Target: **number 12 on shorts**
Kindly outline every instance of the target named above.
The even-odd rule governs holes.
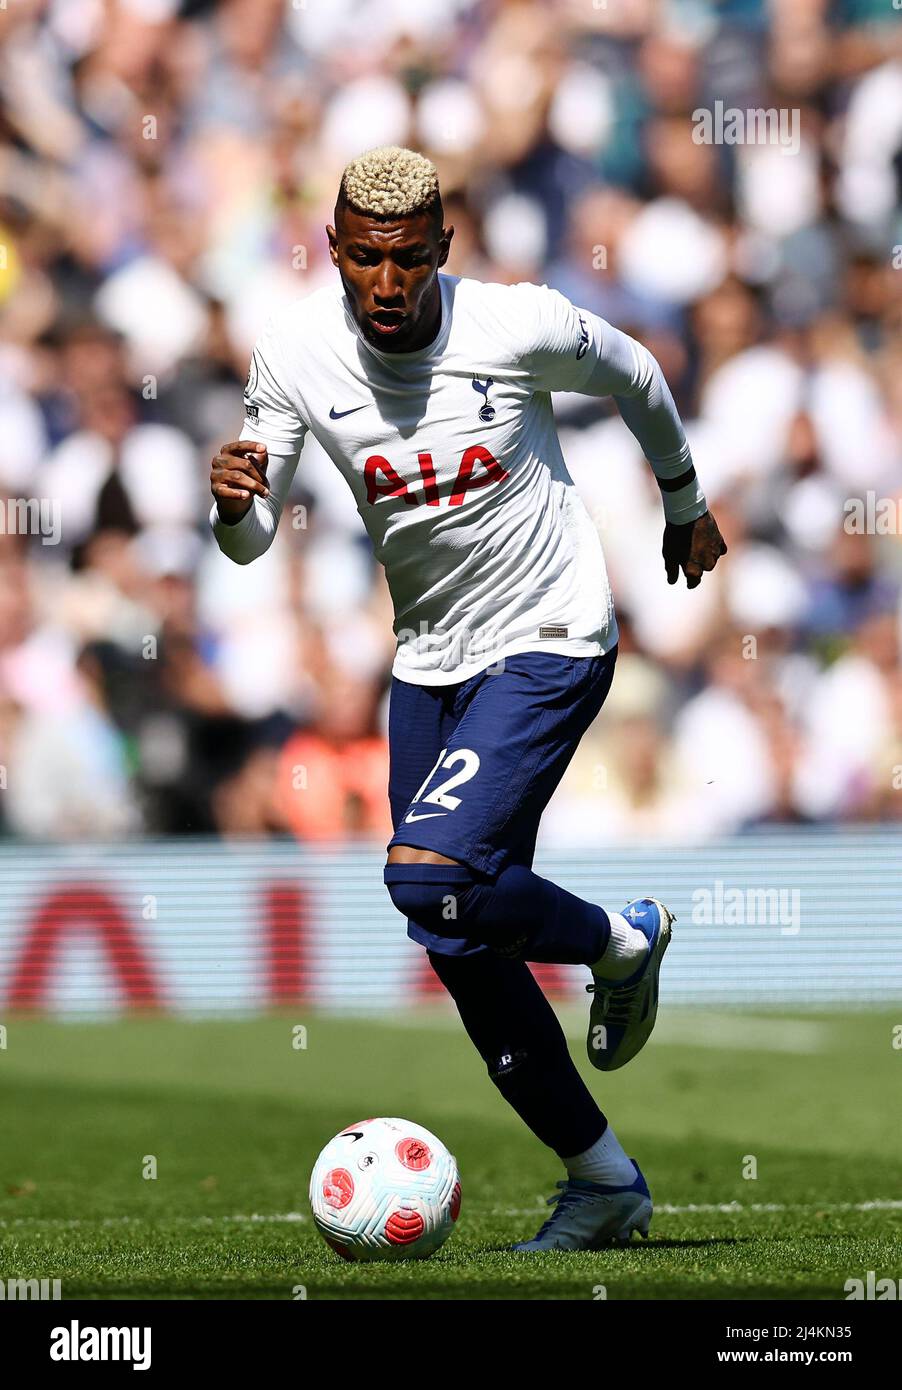
[[[440,806],[442,810],[417,813],[411,809],[405,818],[405,823],[413,823],[418,820],[446,814],[456,809],[461,803],[461,798],[451,794],[451,790],[471,780],[479,769],[480,761],[478,754],[472,749],[460,748],[447,755],[449,750],[443,749],[431,770],[412,799],[411,806],[418,804]],[[460,765],[459,769],[443,780],[427,794],[425,790],[438,770],[442,768],[448,770]]]

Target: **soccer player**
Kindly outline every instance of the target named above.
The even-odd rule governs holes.
[[[566,1166],[552,1214],[535,1237],[515,1250],[589,1249],[647,1231],[653,1205],[641,1170],[623,1149],[572,1062],[564,1034],[526,962],[580,963],[591,970],[588,1057],[602,1071],[621,1067],[640,1051],[654,1027],[662,960],[673,916],[656,898],[639,897],[617,913],[585,901],[531,869],[539,819],[581,739],[606,700],[616,660],[617,630],[599,536],[568,474],[555,429],[550,393],[559,390],[612,398],[658,477],[664,512],[663,558],[668,582],[696,586],[727,550],[701,492],[679,416],[657,363],[639,343],[545,286],[486,284],[442,274],[454,229],[446,226],[435,167],[417,152],[390,146],[367,152],[344,169],[328,240],[339,283],[279,308],[254,347],[245,394],[246,419],[239,440],[224,445],[212,463],[212,526],[220,548],[237,563],[249,563],[271,544],[308,430],[320,441],[351,489],[393,596],[397,642],[390,699],[390,802],[394,829],[383,877],[388,891],[454,1002],[502,1097]]]

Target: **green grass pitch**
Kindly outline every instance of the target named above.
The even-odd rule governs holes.
[[[146,1018],[94,1024],[7,1019],[7,1046],[0,1050],[0,1278],[61,1278],[64,1298],[235,1298],[306,1299],[620,1299],[797,1298],[842,1299],[849,1277],[902,1277],[901,1051],[892,1047],[897,1014],[807,1015],[789,1019],[669,1011],[642,1056],[620,1072],[603,1077],[582,1060],[581,1019],[562,1010],[573,1051],[624,1144],[641,1162],[657,1205],[649,1242],[594,1254],[511,1255],[502,1247],[535,1233],[559,1174],[555,1161],[505,1108],[455,1020],[440,1011],[392,1021],[310,1015],[300,1007],[296,1014],[225,1023]],[[348,1265],[323,1245],[310,1221],[305,1192],[312,1162],[323,1143],[346,1124],[378,1113],[404,1116],[433,1128],[456,1153],[462,1173],[463,1205],[458,1229],[440,1253],[424,1263]],[[307,1027],[306,1049],[291,1046],[296,1023]],[[157,1178],[141,1176],[148,1154],[156,1158]]]

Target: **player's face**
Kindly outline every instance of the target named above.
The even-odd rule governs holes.
[[[377,220],[344,207],[336,212],[336,227],[327,227],[331,258],[338,269],[355,319],[366,339],[383,351],[411,351],[428,344],[438,331],[441,310],[437,272],[446,261],[453,228],[438,229],[433,219],[423,213],[389,222]]]

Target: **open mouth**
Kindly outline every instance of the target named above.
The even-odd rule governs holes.
[[[379,334],[387,336],[397,332],[406,323],[407,315],[401,310],[387,310],[381,309],[367,315],[372,326]]]

